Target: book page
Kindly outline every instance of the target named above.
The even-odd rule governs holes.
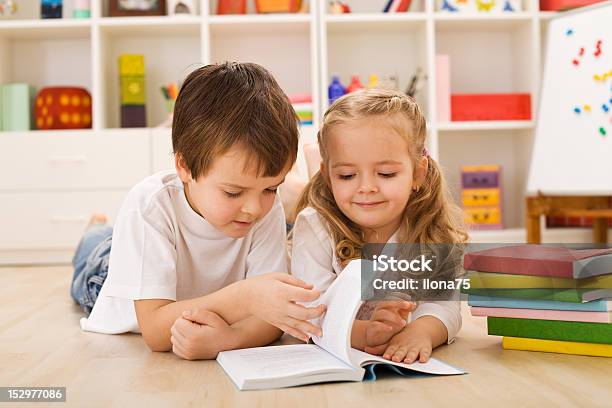
[[[288,345],[260,347],[227,351],[219,353],[217,360],[230,376],[241,381],[247,380],[296,376],[332,370],[354,370],[355,368],[347,365],[319,347],[311,344],[301,344],[297,345]]]
[[[323,317],[313,322],[320,325],[323,333],[322,337],[313,336],[314,343],[318,345],[346,363],[351,364],[349,352],[350,348],[350,336],[354,319],[361,304],[361,260],[352,260],[344,269],[321,297],[318,304],[327,304],[327,311]]]

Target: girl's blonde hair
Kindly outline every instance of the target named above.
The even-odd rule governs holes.
[[[381,117],[388,118],[393,127],[407,142],[410,156],[415,166],[422,157],[425,150],[426,131],[426,121],[415,100],[399,91],[384,89],[367,89],[345,95],[333,103],[324,115],[322,126],[318,134],[318,141],[323,164],[328,168],[328,138],[334,127],[352,120],[370,117]],[[423,183],[417,191],[413,191],[404,211],[399,231],[398,243],[433,244],[439,243],[448,244],[464,243],[469,238],[464,228],[461,210],[454,203],[438,164],[429,156],[426,176]],[[364,235],[360,228],[341,212],[334,199],[328,172],[323,174],[319,171],[313,177],[305,188],[297,204],[296,214],[306,207],[313,207],[327,222],[340,261],[344,266],[349,260],[361,258],[361,250],[364,243]],[[399,114],[403,120],[395,120]]]

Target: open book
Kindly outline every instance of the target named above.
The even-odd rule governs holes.
[[[411,364],[397,363],[351,348],[350,337],[353,322],[361,304],[361,261],[355,260],[349,264],[321,297],[319,301],[327,305],[327,311],[324,317],[313,323],[321,325],[323,337],[313,337],[314,344],[302,344],[261,347],[220,352],[216,359],[239,389],[244,390],[288,387],[314,383],[337,381],[361,381],[365,379],[375,379],[374,367],[384,365],[400,375],[407,375],[413,372],[441,375],[465,374],[465,372],[433,358],[424,363],[416,362]]]

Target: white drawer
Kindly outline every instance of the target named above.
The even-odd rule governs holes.
[[[86,192],[57,192],[31,193],[27,192],[11,193],[0,193],[0,249],[39,249],[72,248],[76,246],[92,213],[103,213],[109,217],[109,222],[113,221],[128,191]]]
[[[75,190],[84,189],[93,190],[102,188],[115,189],[128,189],[151,173],[149,130],[122,130],[94,131],[50,131],[30,133],[8,133],[0,134],[0,190]]]
[[[153,173],[165,170],[170,170],[175,168],[173,153],[171,134],[171,128],[155,128],[151,130],[152,134],[152,161]]]

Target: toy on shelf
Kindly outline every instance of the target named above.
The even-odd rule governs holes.
[[[473,94],[451,95],[451,121],[507,120],[531,120],[531,101],[530,94],[517,93],[511,94]]]
[[[344,2],[338,1],[330,1],[329,8],[329,13],[332,14],[344,14],[351,13],[351,9],[350,9],[349,5]]]
[[[121,128],[138,127],[146,127],[145,85],[145,69],[144,56],[137,54],[125,54],[119,56],[120,94],[121,116]]]
[[[312,99],[311,95],[307,94],[296,94],[294,95],[288,95],[289,99],[300,121],[300,125],[313,125],[313,110]]]
[[[182,16],[197,15],[199,12],[199,0],[167,0],[167,15],[172,16]]]
[[[91,7],[90,0],[73,0],[73,18],[78,19],[87,19],[91,17]]]
[[[17,5],[16,0],[0,0],[0,17],[9,16],[16,14],[17,10]]]
[[[247,6],[247,0],[218,0],[217,9],[217,15],[236,14],[246,14]]]
[[[302,7],[302,0],[255,0],[255,4],[257,13],[298,13]]]
[[[165,0],[109,0],[109,14],[111,17],[124,16],[156,16],[165,15],[166,11],[166,7]]]
[[[165,101],[167,111],[170,115],[173,112],[175,103],[178,96],[178,88],[176,83],[171,83],[166,86],[161,86],[161,91]]]
[[[367,88],[375,88],[379,86],[379,76],[376,74],[370,74],[368,78],[368,81]]]
[[[491,14],[503,12],[516,12],[522,10],[521,0],[436,0],[436,8],[438,11],[455,13],[480,13]]]
[[[349,85],[346,89],[346,93],[350,93],[356,91],[356,90],[364,88],[363,84],[360,81],[359,75],[355,74],[354,73],[351,77],[351,81]]]
[[[41,19],[49,19],[62,18],[62,14],[63,0],[41,0]]]
[[[462,166],[461,172],[462,202],[465,214],[466,223],[473,229],[503,229],[502,219],[501,190],[501,167],[498,165],[483,165],[481,166]]]
[[[39,91],[35,101],[35,122],[37,129],[41,130],[60,129],[86,129],[92,127],[92,101],[91,96],[86,89],[78,87],[47,87]]]
[[[332,81],[328,88],[328,92],[329,104],[331,105],[334,101],[342,96],[346,93],[346,91],[343,85],[342,85],[338,76],[333,76]]]
[[[8,84],[0,85],[0,130],[7,131],[26,131],[31,129],[31,107],[34,94],[34,89],[27,84],[23,83]]]
[[[388,0],[383,10],[384,13],[386,13],[407,12],[411,4],[411,0]]]

